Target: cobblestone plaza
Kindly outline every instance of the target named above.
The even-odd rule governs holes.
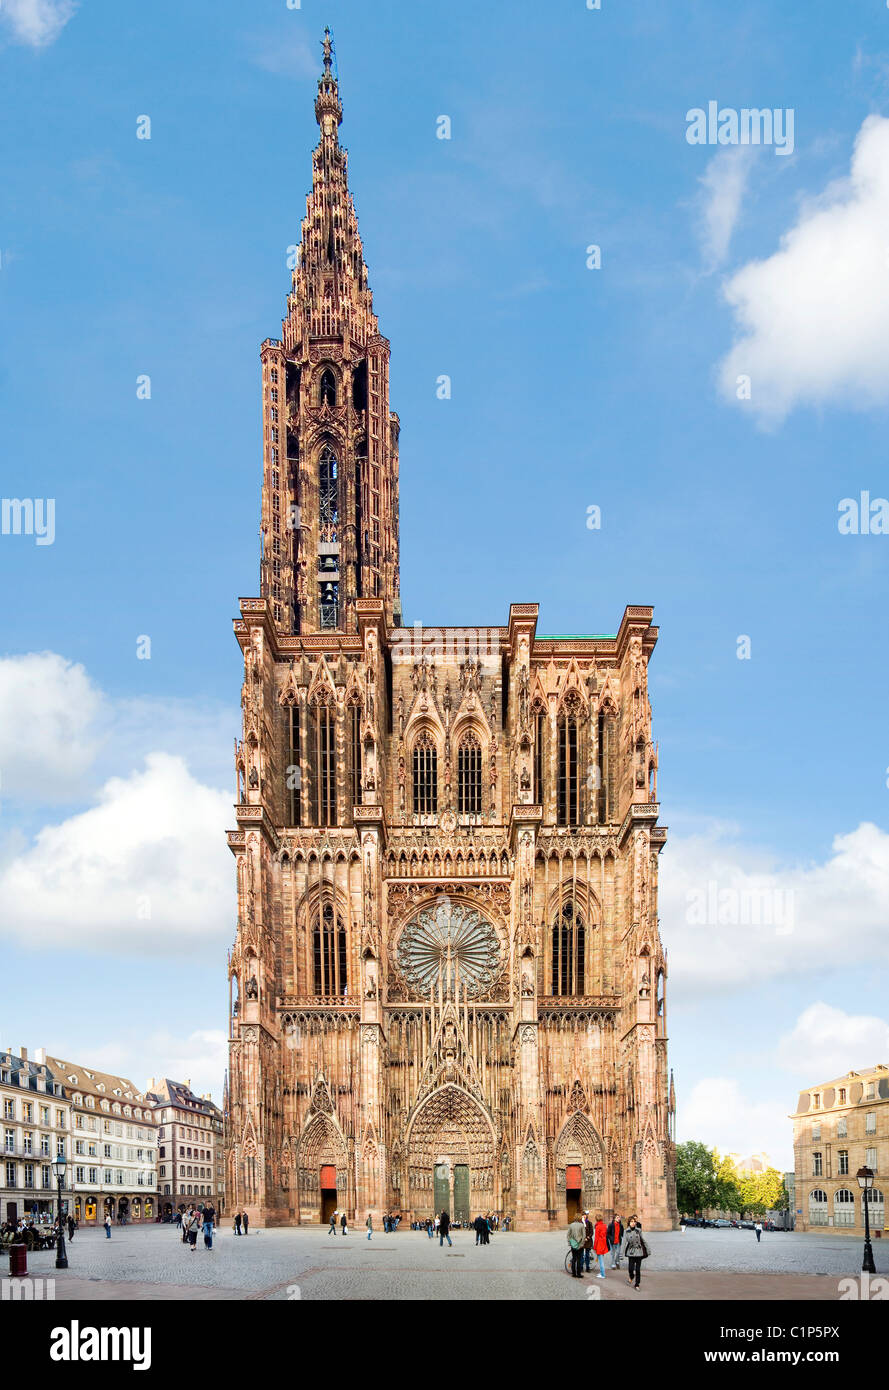
[[[389,1300],[495,1300],[658,1299],[838,1300],[841,1280],[860,1275],[861,1241],[854,1239],[768,1232],[758,1246],[752,1231],[697,1231],[648,1233],[652,1254],[644,1268],[640,1294],[627,1287],[625,1265],[601,1281],[591,1273],[579,1282],[564,1273],[566,1242],[564,1232],[493,1234],[490,1245],[476,1247],[474,1231],[453,1231],[451,1249],[421,1232],[402,1229],[390,1236],[376,1230],[369,1243],[363,1230],[333,1237],[320,1228],[258,1230],[238,1239],[228,1226],[215,1236],[213,1252],[206,1251],[201,1240],[192,1258],[174,1227],[115,1228],[110,1242],[100,1231],[80,1231],[69,1248],[69,1271],[55,1271],[52,1251],[29,1256],[29,1273],[55,1281],[55,1299]],[[889,1249],[876,1242],[877,1277],[889,1275]]]

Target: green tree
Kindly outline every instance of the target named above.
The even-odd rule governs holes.
[[[718,1192],[716,1153],[701,1142],[688,1141],[676,1147],[676,1162],[677,1203],[681,1213],[690,1214],[713,1206]]]
[[[710,1205],[725,1211],[734,1211],[740,1209],[740,1192],[741,1178],[732,1159],[727,1156],[720,1157],[717,1151],[714,1151],[716,1182],[715,1200]]]

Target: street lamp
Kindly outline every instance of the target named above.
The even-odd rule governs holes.
[[[876,1272],[870,1237],[869,1220],[870,1193],[873,1187],[874,1173],[870,1168],[865,1166],[857,1171],[857,1180],[862,1192],[865,1220],[865,1238],[862,1271],[872,1274]]]
[[[52,1165],[55,1171],[58,1187],[58,1232],[55,1267],[59,1269],[68,1269],[68,1264],[64,1236],[62,1196],[63,1183],[65,1178],[67,1162],[65,1155],[62,1153],[57,1156]]]

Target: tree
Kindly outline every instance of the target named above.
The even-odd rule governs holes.
[[[716,1152],[702,1143],[695,1141],[688,1141],[676,1147],[676,1168],[677,1202],[680,1212],[690,1214],[715,1205],[719,1189]]]

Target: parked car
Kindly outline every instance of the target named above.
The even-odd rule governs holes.
[[[740,1228],[746,1230],[755,1230],[755,1223],[748,1221],[742,1221],[740,1224]]]
[[[718,1219],[712,1223],[715,1228],[724,1229],[730,1229],[733,1224],[731,1220],[725,1219]]]

